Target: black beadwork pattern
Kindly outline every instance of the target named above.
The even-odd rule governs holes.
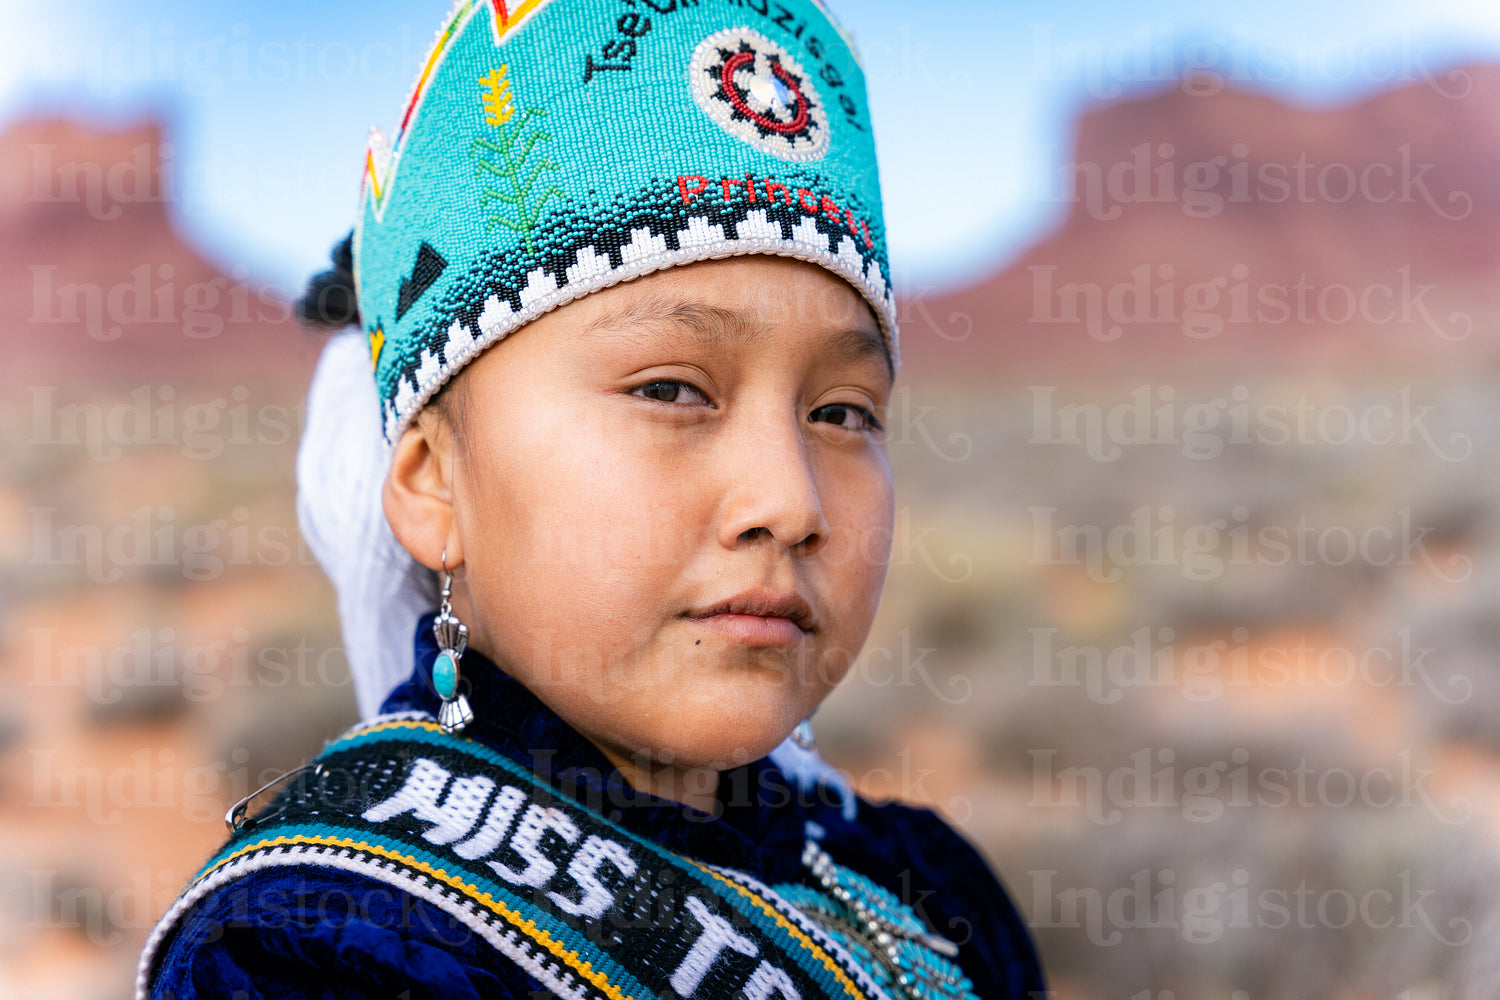
[[[854,241],[866,268],[874,260],[888,286],[890,277],[885,263],[866,242],[865,227],[880,225],[879,215],[853,200],[839,204],[863,224],[858,234],[851,231],[844,213],[836,223],[822,208],[817,176],[793,170],[779,171],[773,179],[790,193],[772,200],[764,192],[763,178],[754,178],[760,192],[754,204],[742,197],[725,201],[720,178],[711,178],[708,190],[684,205],[677,178],[658,178],[652,187],[616,199],[592,212],[571,207],[554,209],[545,225],[540,226],[537,245],[559,249],[524,257],[498,252],[490,253],[481,264],[446,288],[439,312],[443,318],[430,327],[403,368],[408,375],[416,370],[422,348],[438,353],[447,340],[447,332],[455,318],[477,333],[479,317],[489,296],[494,295],[518,312],[522,309],[520,293],[528,284],[529,275],[539,268],[556,279],[560,289],[567,286],[567,269],[575,264],[577,252],[590,246],[616,269],[625,265],[622,250],[632,242],[634,231],[644,228],[664,239],[668,250],[681,250],[678,233],[688,228],[688,219],[698,216],[732,234],[751,212],[763,209],[768,220],[788,229],[812,218],[818,232],[828,236],[834,253],[846,237]],[[820,211],[812,214],[799,200],[798,191],[808,191],[807,203],[819,205]],[[877,240],[884,236],[877,228],[870,233]]]
[[[372,848],[359,852],[379,878],[393,873],[437,887],[445,900],[508,934],[516,929],[474,898],[423,876],[422,871],[382,855],[377,847],[414,857],[435,856],[440,869],[478,891],[485,881],[501,886],[500,898],[531,917],[541,913],[565,926],[566,945],[587,958],[591,947],[613,958],[657,996],[676,997],[669,981],[704,930],[688,901],[696,900],[759,946],[754,956],[724,948],[713,961],[713,971],[691,995],[697,1000],[735,997],[763,960],[773,960],[805,1000],[846,995],[827,968],[782,933],[767,931],[766,921],[744,895],[723,889],[714,874],[619,829],[533,778],[511,774],[465,749],[462,737],[416,738],[399,730],[384,738],[351,746],[335,745],[321,755],[322,769],[299,775],[261,812],[246,822],[199,878],[209,877],[235,852],[257,844],[251,855],[289,850],[307,855],[310,864],[330,849],[346,860],[355,847],[317,844],[317,839],[331,837]],[[532,805],[564,813],[582,831],[573,844],[594,833],[627,844],[638,866],[634,875],[610,886],[614,899],[599,919],[570,914],[550,899],[548,890],[577,893],[568,876],[567,844],[549,835],[540,844],[555,865],[555,876],[535,888],[501,882],[486,867],[492,860],[518,871],[529,863],[508,840],[480,858],[467,859],[423,837],[434,825],[406,811],[378,824],[362,818],[365,811],[402,791],[417,762],[435,762],[455,778],[479,772],[523,789]],[[824,951],[847,979],[868,984],[867,976],[833,948]],[[522,934],[518,939],[530,949],[538,943]],[[287,849],[282,838],[300,842]]]
[[[409,309],[438,279],[447,266],[447,261],[428,243],[424,241],[419,246],[417,257],[410,276],[402,279],[399,286],[396,316],[398,322]]]

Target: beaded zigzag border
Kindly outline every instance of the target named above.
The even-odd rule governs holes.
[[[876,259],[866,260],[854,236],[842,235],[835,250],[832,235],[819,229],[815,216],[805,216],[787,232],[786,220],[770,218],[765,208],[747,210],[738,222],[711,223],[709,214],[687,216],[686,227],[673,233],[678,249],[669,249],[663,227],[649,225],[632,228],[630,242],[619,248],[621,264],[614,267],[608,253],[600,253],[598,240],[574,251],[572,264],[561,271],[539,266],[527,273],[525,284],[511,290],[498,290],[487,296],[473,329],[461,319],[452,320],[440,349],[424,348],[413,371],[402,375],[393,398],[386,401],[383,418],[386,440],[394,444],[413,417],[453,374],[486,349],[539,316],[587,294],[676,265],[750,254],[767,254],[798,259],[826,267],[853,285],[871,302],[884,304],[874,312],[895,358],[898,354],[895,297]],[[734,225],[734,236],[728,235],[728,225]]]

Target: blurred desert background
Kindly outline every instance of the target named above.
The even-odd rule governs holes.
[[[908,283],[902,303],[904,371],[888,430],[901,507],[886,597],[865,657],[815,720],[821,749],[870,796],[924,802],[943,812],[991,858],[1034,930],[1057,1000],[1439,1000],[1500,995],[1500,471],[1500,65],[1462,61],[1320,107],[1296,103],[1245,80],[1191,70],[1079,103],[1055,177],[1056,222],[1017,252],[951,284]],[[284,288],[194,244],[175,213],[171,116],[110,125],[52,114],[21,117],[0,130],[0,692],[0,997],[126,998],[137,954],[155,920],[223,835],[222,814],[233,800],[309,756],[356,716],[330,589],[296,532],[294,463],[303,395],[321,340],[291,323]]]

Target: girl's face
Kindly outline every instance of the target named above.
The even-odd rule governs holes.
[[[753,255],[666,270],[598,292],[537,319],[467,367],[461,440],[451,448],[453,532],[462,544],[456,608],[471,630],[471,644],[501,665],[614,760],[661,767],[721,769],[763,756],[823,699],[848,670],[871,626],[888,561],[893,517],[892,483],[882,429],[891,389],[889,365],[873,315],[852,288],[820,267],[783,258]]]

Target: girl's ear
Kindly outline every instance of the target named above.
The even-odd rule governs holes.
[[[446,549],[446,566],[450,571],[463,563],[463,551],[454,510],[455,440],[445,421],[423,413],[408,427],[394,449],[391,465],[382,488],[382,507],[398,541],[417,561],[433,570],[440,570]]]

